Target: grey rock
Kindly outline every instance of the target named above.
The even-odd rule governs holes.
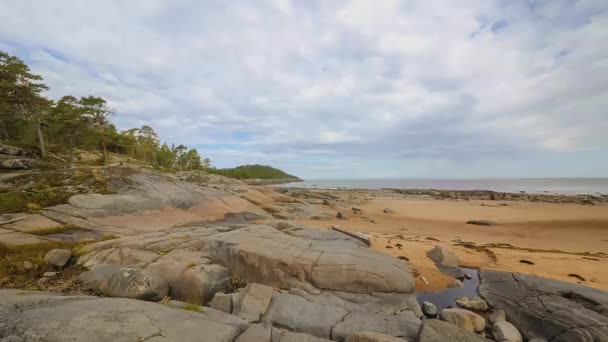
[[[22,261],[19,266],[23,269],[25,270],[29,270],[33,268],[35,266],[29,261]]]
[[[384,208],[383,211],[384,213],[389,214],[394,214],[395,212],[395,211],[389,208]]]
[[[235,342],[271,342],[271,326],[263,324],[251,324],[248,329],[237,338]]]
[[[479,335],[461,329],[455,325],[435,319],[430,319],[428,320],[424,320],[418,335],[417,342],[488,342],[488,340]]]
[[[364,331],[368,331],[386,334],[393,336],[411,339],[415,338],[420,327],[421,321],[412,311],[405,311],[395,315],[379,315],[371,312],[361,311],[356,311],[351,313],[333,328],[331,336],[333,340],[340,341],[345,341],[347,337],[353,334]]]
[[[100,287],[101,292],[110,297],[120,297],[144,300],[153,301],[158,301],[165,297],[169,291],[169,285],[167,281],[155,274],[142,270],[131,268],[124,268],[113,274],[108,280],[103,282]]]
[[[472,275],[468,273],[464,273],[464,278],[468,280],[472,279],[473,277]]]
[[[533,338],[535,339],[531,339],[527,342],[547,342],[546,340],[537,338]]]
[[[458,288],[463,286],[463,282],[458,279],[454,279],[448,286],[450,288]]]
[[[311,240],[328,241],[344,241],[353,243],[359,245],[364,246],[365,244],[360,240],[335,230],[327,230],[310,228],[300,227],[294,227],[283,230],[282,232],[289,235],[303,238]]]
[[[272,342],[330,342],[330,340],[313,336],[308,334],[293,332],[278,328],[272,326]]]
[[[487,311],[489,308],[486,302],[486,301],[479,297],[458,297],[455,301],[458,306],[465,309],[477,311]]]
[[[464,309],[452,308],[447,309],[443,309],[439,314],[440,319],[447,322],[451,323],[464,330],[471,332],[478,333],[484,331],[485,327],[485,319],[482,317],[470,311]]]
[[[199,255],[195,262],[191,262],[174,254],[173,256],[167,255],[146,267],[145,270],[149,272],[157,275],[168,281],[172,298],[196,304],[204,305],[213,298],[214,294],[225,290],[229,281],[229,270],[222,266],[214,264],[201,264],[202,260]]]
[[[45,254],[44,259],[45,263],[56,266],[62,269],[68,262],[72,256],[72,251],[65,249],[52,249]]]
[[[338,307],[313,303],[306,300],[298,296],[287,294],[282,294],[273,298],[269,309],[264,317],[264,321],[273,325],[282,327],[291,331],[304,333],[323,338],[330,339],[332,328],[341,321],[349,313],[345,309]]]
[[[273,295],[274,289],[271,287],[264,285],[255,283],[251,283],[246,288],[243,295],[237,315],[251,322],[259,322],[261,317],[267,310]]]
[[[33,169],[35,165],[35,161],[31,159],[20,158],[18,159],[0,159],[0,170],[26,170]]]
[[[43,275],[43,277],[49,278],[53,278],[56,277],[57,273],[58,272],[44,272]]]
[[[498,323],[496,322],[501,322],[506,320],[506,316],[504,311],[502,310],[495,310],[489,315],[488,319],[491,324]]]
[[[557,342],[575,342],[608,341],[608,316],[600,310],[601,306],[608,304],[608,292],[579,285],[532,275],[488,270],[481,270],[480,275],[480,282],[479,293],[492,307],[504,310],[508,321],[518,328],[524,339],[540,338]]]
[[[237,326],[226,323],[227,319],[204,312],[196,312],[174,309],[160,304],[123,298],[102,298],[86,296],[65,296],[42,292],[29,292],[18,290],[0,290],[0,337],[10,336],[15,341],[83,341],[110,342],[155,341],[173,341],[192,342],[204,340],[210,342],[227,342],[234,341],[242,330]],[[226,316],[238,317],[222,313]]]
[[[208,303],[208,306],[221,311],[228,313],[232,313],[233,308],[232,301],[232,295],[219,292],[214,294],[214,296],[212,300]]]
[[[523,342],[523,338],[517,329],[510,322],[505,321],[495,323],[492,327],[492,334],[494,338],[498,341],[503,342]]]
[[[436,317],[438,312],[437,308],[433,303],[426,301],[425,300],[422,304],[422,311],[424,314],[426,316],[430,318],[435,318]]]
[[[388,335],[375,332],[368,331],[359,332],[351,335],[346,339],[346,342],[408,342],[406,340]]]
[[[412,293],[414,289],[414,279],[407,266],[398,259],[346,241],[316,241],[290,236],[268,226],[256,225],[211,236],[204,242],[212,258],[220,261],[244,279],[280,288],[288,289],[305,280],[320,289],[336,290],[361,293],[378,292],[399,292]]]
[[[469,220],[471,221],[467,221],[467,224],[477,225],[492,226],[496,225],[496,222],[489,220]]]
[[[122,266],[115,264],[104,264],[95,267],[91,270],[82,273],[78,275],[76,281],[82,285],[84,289],[91,290],[98,290],[103,282],[111,278],[114,273],[119,272],[122,268]]]
[[[443,266],[454,267],[458,267],[459,265],[458,257],[456,255],[452,250],[446,247],[442,246],[435,246],[434,248],[427,252],[427,256],[432,260],[438,264]]]

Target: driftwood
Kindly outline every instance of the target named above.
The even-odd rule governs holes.
[[[332,227],[332,229],[339,232],[359,240],[367,244],[367,245],[371,245],[371,242],[369,238],[364,234],[353,232],[349,232],[337,227]]]
[[[19,217],[21,218],[16,218],[5,221],[0,222],[0,226],[2,225],[11,223],[26,219],[28,217]]]

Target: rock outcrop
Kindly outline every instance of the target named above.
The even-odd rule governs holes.
[[[491,306],[505,311],[507,321],[516,326],[526,340],[537,338],[558,342],[577,342],[608,341],[608,293],[604,291],[532,275],[488,270],[482,270],[480,274],[481,283],[479,291]]]
[[[125,271],[108,270],[108,265],[121,265],[129,270],[140,270],[166,280],[169,289],[167,295],[174,299],[208,305],[232,314],[248,322],[274,327],[289,331],[275,334],[280,341],[305,340],[313,337],[327,340],[344,341],[351,335],[364,331],[409,339],[415,338],[420,326],[422,313],[414,294],[414,279],[406,264],[391,256],[372,250],[358,240],[337,231],[318,231],[309,228],[291,227],[280,230],[271,226],[239,224],[235,225],[210,225],[178,228],[96,243],[83,248],[78,263],[92,269],[89,277],[98,282],[101,289]],[[229,287],[248,285],[236,293],[228,293]],[[248,334],[267,336],[260,326]],[[203,290],[204,295],[192,297],[193,292]],[[104,270],[103,274],[93,277],[97,270]],[[109,280],[98,280],[111,273]]]

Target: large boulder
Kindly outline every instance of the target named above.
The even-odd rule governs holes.
[[[160,304],[123,298],[103,298],[84,296],[65,296],[49,293],[2,289],[0,293],[0,339],[4,341],[89,341],[104,342],[165,341],[196,342],[202,339],[207,342],[233,342],[244,329],[231,323],[241,321],[235,316],[225,314],[221,316],[207,311],[195,312],[175,309]],[[234,317],[228,320],[226,316]]]
[[[479,288],[480,295],[494,308],[504,310],[508,321],[518,328],[525,340],[537,338],[558,342],[577,342],[608,341],[608,313],[604,308],[608,307],[608,292],[572,283],[568,283],[532,275],[488,270],[481,270],[480,275],[481,284]]]
[[[434,319],[423,320],[423,322],[416,341],[421,342],[445,342],[449,341],[454,342],[490,342],[481,336],[462,329],[453,324]]]
[[[439,316],[441,320],[451,323],[464,330],[471,332],[479,333],[484,331],[486,322],[484,318],[470,311],[464,309],[452,308],[441,310]]]
[[[232,270],[251,282],[257,282],[281,288],[293,288],[296,283],[307,282],[321,289],[328,289],[352,292],[403,292],[410,293],[414,291],[414,279],[407,266],[394,257],[345,241],[320,241],[303,239],[287,235],[268,226],[251,226],[211,236],[207,239],[208,249],[212,259],[220,260]]]
[[[272,299],[270,307],[264,317],[264,321],[275,326],[278,326],[296,332],[304,333],[315,336],[328,339],[331,337],[332,328],[341,321],[349,313],[344,309],[339,307],[314,303],[308,301],[298,296],[287,294],[282,294]]]
[[[106,281],[101,284],[100,288],[101,292],[110,297],[120,297],[144,300],[153,301],[158,301],[164,298],[169,293],[169,285],[167,281],[155,274],[142,270],[131,268],[124,268],[115,273]]]

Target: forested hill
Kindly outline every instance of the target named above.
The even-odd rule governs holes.
[[[116,109],[110,108],[104,98],[96,96],[87,96],[77,97],[67,94],[58,100],[53,100],[46,97],[44,92],[49,89],[42,76],[32,73],[29,67],[19,58],[0,51],[0,143],[20,147],[47,161],[75,164],[82,163],[92,155],[96,157],[95,162],[103,165],[118,161],[137,165],[148,166],[166,171],[177,171],[200,170],[242,179],[249,178],[271,179],[282,178],[296,178],[270,166],[248,165],[230,169],[216,169],[212,167],[210,159],[202,157],[196,149],[180,144],[161,143],[154,129],[148,125],[119,131],[110,119],[118,114]]]
[[[229,168],[217,169],[213,168],[209,169],[209,172],[232,178],[243,179],[259,179],[270,180],[274,179],[289,180],[299,180],[298,177],[288,174],[283,171],[267,165],[260,165],[257,164],[253,165],[243,165],[233,168]]]

